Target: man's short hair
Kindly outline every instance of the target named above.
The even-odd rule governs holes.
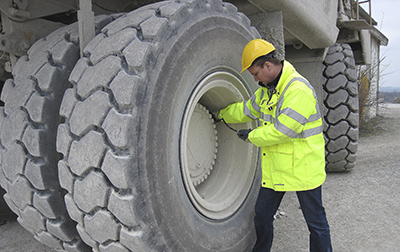
[[[266,55],[261,56],[255,59],[250,67],[255,65],[256,66],[260,66],[262,69],[266,61],[270,62],[275,65],[280,65],[282,61],[277,58],[277,54],[275,50]]]

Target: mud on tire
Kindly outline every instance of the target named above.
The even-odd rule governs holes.
[[[77,23],[56,30],[45,38],[38,41],[30,48],[26,56],[21,57],[17,62],[13,70],[13,79],[7,79],[2,92],[1,99],[6,105],[0,109],[1,125],[0,139],[1,143],[1,156],[0,179],[1,185],[7,192],[4,196],[5,200],[12,211],[18,215],[18,222],[26,229],[35,235],[36,239],[52,248],[78,251],[86,251],[90,248],[82,242],[74,227],[74,223],[67,214],[63,198],[65,191],[60,186],[58,181],[57,164],[60,156],[56,151],[56,143],[57,127],[60,122],[59,109],[64,91],[69,87],[68,77],[79,57],[80,52],[79,48],[78,27]],[[106,24],[110,22],[113,18],[105,16],[100,16],[96,18],[97,33]]]
[[[355,166],[358,141],[358,128],[359,124],[358,107],[358,94],[357,75],[355,66],[355,62],[352,50],[350,46],[346,44],[336,44],[330,48],[324,62],[325,68],[323,73],[326,80],[324,87],[325,94],[324,103],[325,108],[324,119],[324,132],[326,144],[326,170],[329,172],[351,171]]]
[[[245,251],[252,247],[254,240],[252,213],[259,185],[256,169],[258,152],[255,147],[244,142],[222,124],[216,124],[209,113],[236,101],[248,99],[258,86],[250,74],[239,75],[241,52],[248,41],[259,36],[257,31],[250,26],[249,20],[232,5],[218,1],[194,1],[165,1],[142,7],[109,24],[85,49],[85,57],[78,62],[69,79],[75,86],[65,92],[60,112],[66,121],[58,127],[57,148],[65,157],[59,163],[60,183],[68,192],[65,199],[69,215],[77,222],[77,230],[84,241],[96,250],[107,251]],[[198,123],[204,125],[202,138],[190,139]],[[248,123],[237,127],[255,127],[255,123]],[[208,170],[196,177],[199,168]],[[197,141],[211,147],[196,145]],[[202,158],[203,153],[210,159]]]

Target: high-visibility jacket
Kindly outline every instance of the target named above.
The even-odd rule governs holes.
[[[260,126],[250,132],[248,138],[250,142],[261,148],[262,187],[270,188],[277,191],[301,191],[314,189],[323,184],[326,178],[325,167],[325,145],[322,126],[322,121],[317,98],[315,91],[305,78],[301,76],[289,62],[284,61],[281,76],[274,92],[270,92],[266,87],[260,87],[250,99],[246,101],[232,104],[219,112],[219,117],[227,123],[242,123],[257,119],[260,119]]]

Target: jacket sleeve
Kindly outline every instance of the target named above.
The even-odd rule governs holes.
[[[316,106],[318,106],[312,90],[307,87],[303,82],[294,82],[291,86],[285,93],[281,109],[277,111],[275,117],[276,119],[274,124],[264,124],[251,132],[249,135],[249,141],[259,147],[270,146],[291,141],[301,133],[302,133],[309,118],[313,115],[318,115],[320,118],[319,112]]]
[[[219,113],[219,118],[224,120],[227,123],[242,123],[251,121],[259,118],[260,114],[260,108],[258,104],[260,99],[260,95],[261,91],[260,92],[260,88],[249,100],[232,104],[223,109]]]

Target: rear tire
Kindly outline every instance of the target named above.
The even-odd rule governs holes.
[[[325,67],[324,74],[326,81],[324,85],[325,96],[324,101],[325,110],[324,117],[325,127],[324,132],[326,143],[326,170],[329,172],[337,172],[350,171],[354,168],[356,161],[356,157],[358,142],[358,129],[359,125],[358,106],[358,93],[357,76],[354,57],[350,46],[346,44],[336,44],[330,48],[324,62]]]
[[[57,165],[60,155],[56,151],[56,143],[57,127],[60,122],[59,109],[64,91],[69,87],[68,77],[80,55],[78,33],[78,24],[76,23],[56,30],[45,38],[38,41],[30,48],[26,56],[20,58],[13,70],[13,79],[7,79],[0,98],[6,103],[0,112],[1,132],[1,158],[0,177],[1,185],[7,192],[4,196],[5,200],[12,211],[18,215],[17,221],[26,229],[35,235],[35,239],[55,249],[74,251],[88,251],[89,247],[83,243],[75,229],[75,225],[66,212],[63,196],[66,192],[60,186],[58,180]],[[109,16],[96,17],[96,26],[98,31],[106,24],[112,20]]]
[[[255,239],[252,215],[260,180],[257,175],[258,151],[256,147],[242,141],[224,125],[213,121],[209,112],[222,108],[233,102],[248,99],[258,86],[249,74],[239,75],[241,52],[248,41],[259,36],[246,17],[239,13],[233,5],[217,1],[205,1],[196,0],[182,2],[166,1],[142,7],[109,24],[85,49],[86,58],[80,60],[70,76],[75,88],[67,90],[60,111],[66,122],[58,127],[57,149],[66,157],[59,164],[61,185],[69,192],[66,197],[67,208],[71,217],[78,222],[77,229],[84,241],[96,250],[141,251],[250,251]],[[236,127],[256,127],[255,123],[247,123]]]

